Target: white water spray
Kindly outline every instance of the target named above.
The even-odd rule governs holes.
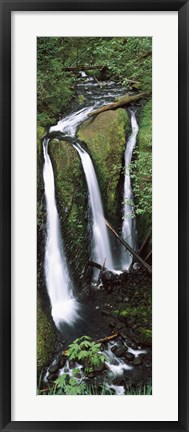
[[[123,214],[122,235],[123,239],[135,250],[135,222],[133,218],[133,204],[132,206],[133,198],[133,194],[131,184],[130,174],[129,169],[131,161],[134,148],[136,144],[136,140],[138,132],[138,126],[135,114],[132,110],[131,113],[131,122],[132,132],[130,136],[126,145],[125,156],[125,169],[124,192],[124,199]],[[121,258],[122,264],[122,268],[125,270],[129,270],[133,259],[130,253],[122,246],[122,260]]]
[[[65,136],[66,135],[72,137],[74,137],[76,133],[77,126],[85,120],[88,119],[88,114],[93,110],[94,106],[94,105],[89,107],[83,108],[67,116],[63,119],[58,122],[57,125],[53,126],[50,128],[50,132],[56,132],[54,131],[63,132]]]
[[[78,317],[78,304],[74,298],[73,295],[72,283],[68,271],[66,259],[64,252],[60,231],[58,215],[55,198],[54,177],[53,170],[50,158],[48,154],[48,140],[44,140],[43,146],[44,158],[44,168],[43,173],[45,189],[45,193],[47,213],[47,234],[45,252],[45,269],[46,285],[52,308],[51,313],[56,326],[59,328],[62,322],[66,322],[67,324],[72,325]]]
[[[81,159],[82,164],[85,175],[88,188],[89,196],[89,200],[91,208],[93,221],[92,224],[93,237],[92,240],[92,249],[91,254],[94,261],[102,265],[105,261],[105,266],[113,271],[113,263],[111,251],[107,229],[104,218],[104,213],[101,198],[100,192],[96,175],[93,165],[92,161],[88,153],[77,142],[77,145],[72,144],[78,152]],[[70,115],[59,121],[57,125],[50,128],[50,132],[59,131],[70,137],[74,137],[75,136],[78,125],[88,118],[88,114],[94,109],[94,105],[82,109]],[[94,270],[94,277],[100,272]]]
[[[81,77],[83,78],[87,77],[87,73],[86,75],[85,71],[80,71]]]
[[[105,266],[110,269],[113,269],[113,263],[110,245],[108,235],[107,228],[105,222],[103,209],[100,192],[96,175],[93,165],[92,161],[88,153],[83,149],[79,143],[76,144],[78,145],[74,145],[80,156],[87,183],[89,195],[89,199],[92,213],[93,222],[92,229],[93,233],[92,246],[92,260],[102,265],[105,261]]]

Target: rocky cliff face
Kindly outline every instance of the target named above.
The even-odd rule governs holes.
[[[87,185],[78,153],[73,147],[71,143],[64,140],[53,139],[49,143],[49,153],[53,165],[55,182],[56,198],[64,247],[73,280],[76,293],[89,291],[90,277],[90,269],[88,265],[90,254],[90,239]],[[122,221],[123,181],[123,159],[126,139],[128,138],[130,123],[127,111],[121,108],[116,110],[102,113],[82,123],[78,131],[77,136],[91,156],[97,175],[101,192],[106,218],[116,229],[120,231]],[[55,339],[54,334],[54,325],[50,315],[50,305],[45,287],[43,270],[45,230],[45,209],[42,172],[43,168],[43,159],[41,139],[45,131],[40,127],[38,139],[38,246],[38,329],[38,346],[39,368],[45,366],[53,349]],[[149,115],[150,105],[141,109],[139,123],[138,150],[148,155],[151,151],[151,119]],[[138,229],[139,239],[143,239],[151,222],[151,214],[138,216]],[[140,200],[145,192],[145,182],[141,177],[141,189]]]
[[[78,134],[79,139],[85,143],[94,163],[101,191],[105,214],[108,220],[117,228],[119,227],[121,221],[123,174],[123,158],[127,133],[129,128],[129,121],[127,112],[123,109],[118,109],[114,111],[109,111],[99,114],[94,118],[83,123],[79,129]]]

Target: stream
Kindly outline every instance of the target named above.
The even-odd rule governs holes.
[[[132,275],[126,274],[125,270],[129,271],[132,265],[132,256],[120,246],[118,266],[114,261],[112,247],[107,227],[105,223],[103,205],[96,172],[91,158],[76,136],[78,126],[88,118],[88,114],[95,109],[112,102],[115,98],[125,94],[125,88],[121,87],[112,81],[99,83],[82,72],[77,84],[77,95],[84,97],[84,106],[59,120],[57,125],[51,127],[48,134],[43,143],[44,161],[43,173],[47,214],[46,227],[45,259],[44,263],[45,278],[48,295],[50,300],[52,317],[56,326],[62,335],[64,340],[60,340],[60,346],[44,376],[44,383],[51,382],[58,376],[67,374],[71,377],[75,368],[79,370],[76,379],[79,384],[86,380],[98,386],[103,377],[107,389],[118,395],[124,395],[127,384],[132,385],[133,380],[140,384],[149,382],[150,360],[151,352],[150,348],[143,349],[135,334],[138,322],[128,324],[124,316],[120,318],[116,317],[115,310],[122,302],[124,297],[123,282],[127,277],[128,291],[132,289]],[[90,209],[92,234],[91,245],[91,259],[95,262],[100,264],[105,263],[106,268],[116,276],[113,293],[110,289],[109,295],[103,288],[92,290],[89,296],[75,295],[72,276],[68,270],[68,265],[64,245],[64,240],[61,235],[56,200],[56,195],[53,168],[48,152],[49,140],[57,134],[74,147],[80,158],[86,181],[88,192],[88,204]],[[60,351],[77,337],[88,335],[97,340],[113,331],[117,335],[113,341],[102,343],[100,349],[106,360],[102,367],[86,374],[82,363],[68,361],[65,356],[60,355]],[[132,217],[132,206],[133,196],[129,168],[139,129],[134,108],[130,110],[131,126],[131,132],[126,143],[125,156],[125,175],[123,197],[123,213],[122,236],[135,250],[137,240],[135,222]],[[139,274],[136,278],[135,286],[133,290],[136,303],[143,276]],[[92,279],[94,286],[98,280],[99,270],[94,268]]]

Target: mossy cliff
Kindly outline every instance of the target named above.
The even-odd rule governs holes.
[[[56,197],[63,240],[64,242],[64,248],[74,280],[74,286],[78,289],[84,289],[84,282],[86,285],[89,274],[88,262],[89,258],[88,220],[87,215],[88,204],[87,195],[87,188],[81,163],[80,158],[75,148],[68,142],[64,141],[52,140],[49,144],[49,153],[53,165],[55,182]]]
[[[50,303],[46,289],[44,279],[44,271],[43,267],[44,259],[45,237],[45,215],[44,196],[43,173],[43,157],[42,140],[45,133],[45,129],[41,127],[38,127],[37,134],[37,240],[38,238],[37,247],[37,322],[37,364],[38,376],[42,369],[48,366],[52,353],[55,347],[56,335],[56,330],[50,312]]]
[[[40,295],[38,295],[37,302],[37,364],[38,374],[44,368],[48,366],[53,350],[55,346],[56,334],[56,330],[49,311],[47,309],[44,300],[42,300]]]
[[[128,129],[129,121],[127,112],[123,109],[116,109],[118,110],[104,112],[91,119],[84,122],[80,127],[78,133],[79,139],[86,144],[93,161],[97,175],[102,195],[102,199],[106,217],[117,229],[120,224],[122,201],[120,193],[122,184],[121,182],[123,167],[123,160],[126,138],[126,134]]]

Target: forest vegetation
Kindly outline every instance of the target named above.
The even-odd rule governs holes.
[[[38,37],[37,42],[37,212],[38,246],[38,296],[37,315],[38,339],[37,343],[38,357],[37,362],[40,394],[42,376],[60,342],[58,333],[51,316],[50,304],[45,285],[44,270],[44,262],[46,211],[44,196],[43,167],[43,138],[48,132],[50,126],[57,124],[58,120],[85,106],[85,97],[77,94],[77,84],[81,69],[94,78],[100,89],[103,82],[114,82],[125,88],[125,95],[147,94],[137,103],[137,118],[139,125],[139,131],[130,169],[133,193],[134,193],[133,212],[137,227],[139,249],[147,237],[149,239],[143,251],[143,258],[150,257],[149,263],[151,266],[152,187],[152,37]],[[91,270],[88,265],[89,257],[89,236],[87,213],[87,187],[80,160],[74,147],[68,143],[64,137],[55,134],[50,141],[49,154],[53,167],[57,205],[61,231],[68,260],[76,290],[88,293]],[[103,112],[83,122],[78,128],[76,136],[83,144],[93,161],[103,201],[105,216],[117,231],[120,231],[122,219],[122,203],[121,192],[123,188],[124,167],[123,160],[125,142],[129,136],[131,129],[129,112],[124,105],[117,109]],[[113,310],[103,312],[109,324],[113,320],[116,329],[122,326],[132,326],[136,333],[135,338],[143,347],[151,347],[152,332],[151,327],[151,310],[152,302],[149,278],[140,274],[134,283],[131,277],[127,282],[127,295],[112,294]],[[105,357],[99,357],[98,350],[100,345],[84,335],[84,339],[73,341],[64,357],[64,365],[67,359],[76,360],[84,355],[81,348],[83,343],[88,362],[85,373],[93,373],[96,366],[104,368]],[[72,378],[67,379],[63,374],[52,381],[49,389],[43,394],[112,394],[111,389],[107,390],[101,383],[101,393],[94,388],[84,385],[78,386],[75,377],[79,373],[76,369]],[[144,384],[143,394],[151,394],[151,385],[148,379]],[[133,388],[128,389],[128,394],[133,394]],[[141,394],[140,387],[136,393]]]

